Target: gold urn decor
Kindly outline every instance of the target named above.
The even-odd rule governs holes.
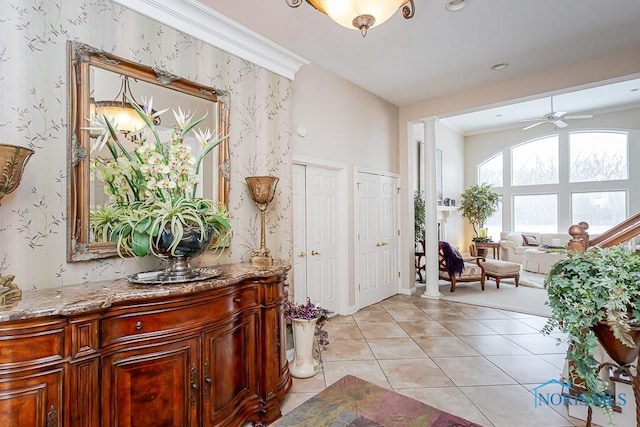
[[[273,264],[273,260],[270,254],[270,250],[266,247],[265,226],[265,212],[268,205],[273,199],[279,178],[272,176],[253,176],[245,178],[250,190],[251,197],[258,207],[261,214],[261,231],[260,248],[252,252],[251,262],[253,265],[264,266]]]
[[[23,172],[28,160],[34,151],[28,148],[6,144],[0,144],[0,165],[1,169],[0,182],[0,204],[3,197],[12,192],[17,188],[20,182]]]

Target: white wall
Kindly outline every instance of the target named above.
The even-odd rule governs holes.
[[[303,157],[320,161],[344,165],[348,179],[346,189],[348,255],[346,259],[348,279],[348,305],[352,308],[355,304],[355,261],[354,222],[355,210],[353,177],[355,168],[359,168],[400,174],[398,147],[398,108],[376,96],[330,72],[314,64],[310,64],[301,68],[296,74],[293,84],[292,111],[293,157]],[[306,136],[302,137],[296,132],[301,125],[306,129]],[[412,231],[409,242],[413,241]]]
[[[465,145],[463,136],[439,122],[436,123],[436,148],[442,150],[443,192],[443,198],[455,199],[456,206],[460,206],[461,194],[464,190],[464,170],[463,166],[466,160],[464,149]],[[468,221],[462,218],[461,213],[457,210],[449,213],[446,226],[446,239],[449,243],[458,248],[463,252],[467,252],[470,242],[470,238],[465,239],[465,224],[468,225]]]

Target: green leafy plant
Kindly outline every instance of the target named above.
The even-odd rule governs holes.
[[[593,329],[600,322],[606,322],[617,339],[626,346],[632,348],[636,346],[630,335],[631,328],[638,325],[640,315],[640,255],[623,246],[604,248],[593,247],[584,252],[572,252],[570,257],[555,264],[545,278],[545,287],[549,296],[548,303],[552,310],[552,315],[543,329],[543,333],[550,334],[558,329],[568,334],[569,348],[567,358],[570,362],[570,375],[584,385],[585,391],[582,395],[590,406],[601,404],[610,413],[609,400],[600,398],[606,390],[606,385],[595,372],[600,362],[594,358],[599,343]]]
[[[414,231],[415,243],[418,244],[425,240],[425,201],[423,192],[416,191],[414,194]]]
[[[203,158],[227,137],[214,137],[210,130],[201,130],[196,128],[207,116],[196,119],[190,112],[173,111],[176,122],[168,131],[163,132],[156,127],[154,120],[166,111],[155,112],[152,108],[152,98],[141,106],[127,96],[128,101],[145,123],[146,127],[137,132],[122,133],[107,116],[92,116],[90,130],[99,135],[93,146],[94,151],[106,146],[112,158],[105,159],[94,155],[91,172],[105,184],[105,191],[111,202],[90,211],[90,228],[96,240],[117,242],[118,253],[122,256],[145,256],[150,253],[157,254],[154,248],[162,235],[172,235],[169,250],[172,255],[187,229],[194,227],[200,230],[200,239],[204,240],[207,230],[213,229],[212,249],[225,248],[231,235],[231,225],[225,207],[216,201],[196,196],[200,168]],[[185,138],[192,133],[202,149],[198,156],[191,155],[191,146],[185,143]]]
[[[474,232],[473,241],[482,242],[489,242],[492,240],[487,237],[480,237],[479,232],[484,226],[486,222],[498,209],[498,203],[500,199],[500,195],[493,190],[490,184],[483,183],[478,185],[474,185],[468,188],[462,193],[460,207],[459,209],[462,213],[462,217],[468,219],[473,228]]]

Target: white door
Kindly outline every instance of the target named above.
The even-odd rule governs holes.
[[[398,217],[397,178],[367,173],[357,173],[357,217],[358,223],[357,242],[358,266],[357,264],[359,307],[362,308],[380,301],[398,293],[399,285],[398,252]]]
[[[339,267],[338,230],[339,207],[338,174],[336,170],[310,166],[294,165],[293,179],[294,195],[293,213],[294,221],[294,299],[296,303],[303,303],[308,296],[311,301],[337,313],[340,312],[338,287],[339,283],[338,274]]]

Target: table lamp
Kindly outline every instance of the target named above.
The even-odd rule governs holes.
[[[270,254],[270,250],[266,247],[265,226],[265,211],[268,205],[273,199],[279,178],[272,176],[253,176],[245,178],[250,190],[251,197],[258,207],[261,214],[261,231],[260,248],[253,251],[251,259],[252,265],[263,266],[272,265],[273,260]]]

